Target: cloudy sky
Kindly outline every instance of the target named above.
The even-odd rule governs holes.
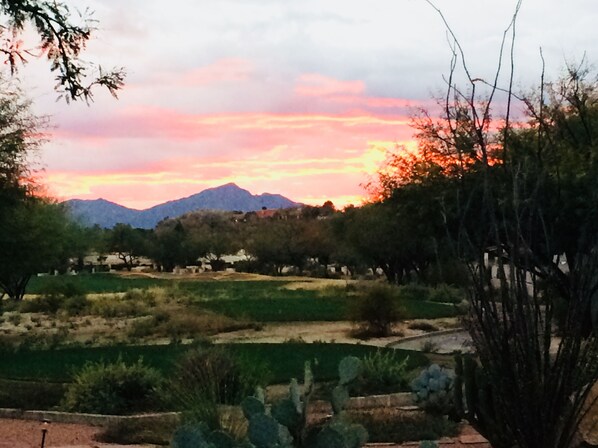
[[[128,80],[117,101],[99,90],[93,105],[57,103],[47,63],[32,60],[20,73],[38,113],[51,115],[53,126],[40,158],[49,192],[61,198],[104,198],[134,208],[143,208],[233,181],[254,193],[279,193],[299,201],[318,205],[329,199],[339,206],[359,202],[366,193],[363,187],[384,158],[385,150],[411,142],[409,119],[415,108],[430,106],[432,96],[442,91],[451,56],[441,17],[423,0],[117,0],[66,0],[74,8],[93,10],[99,28],[84,57],[107,66],[125,66]],[[548,76],[557,77],[565,64],[598,59],[598,2],[593,0],[524,0],[517,25],[516,85],[524,90],[538,81],[541,68],[539,48],[543,49]],[[463,45],[473,76],[489,78],[495,69],[502,32],[514,11],[515,0],[436,0]]]

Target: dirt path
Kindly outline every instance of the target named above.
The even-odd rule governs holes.
[[[388,346],[396,347],[403,339],[418,336],[423,336],[427,334],[421,330],[415,330],[408,328],[411,322],[403,322],[393,327],[394,335],[382,338],[361,339],[354,336],[355,327],[351,322],[306,322],[274,323],[264,324],[260,330],[246,329],[215,335],[212,340],[217,343],[279,343],[291,341],[303,341],[307,343],[324,342],[363,344],[383,347]],[[455,319],[439,319],[432,321],[426,321],[432,323],[440,329],[452,329],[458,325]],[[421,347],[422,340],[412,341],[409,348],[417,350]],[[440,336],[439,343],[446,339]]]

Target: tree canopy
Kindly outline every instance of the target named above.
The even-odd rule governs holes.
[[[21,64],[26,63],[28,58],[43,54],[50,61],[50,70],[55,73],[56,89],[67,101],[82,99],[86,101],[93,100],[93,86],[104,86],[114,97],[122,87],[125,75],[123,69],[103,70],[101,66],[96,66],[82,60],[81,55],[93,33],[95,23],[89,11],[85,11],[77,22],[70,8],[64,2],[41,0],[0,0],[0,12],[6,19],[4,23],[0,23],[0,37],[3,43],[0,49],[13,74]],[[31,25],[41,40],[36,48],[28,48],[22,40],[26,25]]]

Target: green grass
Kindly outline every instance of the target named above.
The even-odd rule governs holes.
[[[86,293],[124,292],[134,288],[147,288],[156,286],[174,289],[190,297],[195,305],[235,318],[246,318],[259,322],[330,321],[346,320],[348,300],[344,288],[339,288],[336,296],[328,290],[323,297],[318,291],[284,288],[290,281],[286,280],[250,281],[215,281],[197,280],[155,279],[139,277],[123,277],[112,274],[94,274],[65,277],[36,277],[30,282],[28,293],[42,293],[57,282],[70,282]],[[415,319],[430,319],[457,316],[457,310],[453,305],[405,298],[402,302],[407,312],[408,318]]]
[[[86,362],[115,361],[120,357],[127,362],[133,362],[142,357],[145,363],[156,368],[167,376],[180,356],[190,348],[189,346],[169,345],[165,346],[122,346],[77,348],[43,351],[23,350],[15,352],[0,352],[0,378],[19,380],[29,380],[57,382],[70,382],[72,373],[84,366]],[[318,360],[314,365],[314,372],[318,380],[328,380],[336,378],[338,362],[345,356],[352,355],[360,357],[377,350],[377,347],[348,344],[321,344],[288,343],[284,344],[226,344],[231,351],[247,360],[260,360],[268,365],[275,383],[288,381],[292,377],[302,377],[304,361]],[[426,365],[428,361],[424,354],[399,349],[400,356],[409,356],[411,367]]]
[[[255,299],[213,300],[198,303],[198,306],[235,318],[248,318],[255,321],[264,322],[322,321],[333,321],[346,320],[346,304],[343,299],[319,298],[313,296],[311,297],[292,298],[286,297]]]
[[[347,299],[309,297],[301,298],[281,298],[254,299],[246,300],[239,299],[201,302],[198,306],[235,318],[248,318],[255,321],[262,322],[324,321],[338,321],[347,320]],[[409,319],[431,319],[456,316],[458,314],[456,309],[453,305],[440,303],[426,302],[415,300],[402,300]]]

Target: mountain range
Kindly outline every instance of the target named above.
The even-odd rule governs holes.
[[[110,228],[119,223],[129,224],[134,227],[143,228],[153,228],[157,223],[166,218],[174,218],[196,210],[216,210],[249,212],[264,209],[280,209],[296,207],[302,205],[278,194],[264,193],[260,195],[255,195],[233,183],[229,183],[218,187],[207,189],[188,197],[170,201],[142,210],[131,209],[103,199],[90,200],[72,199],[64,202],[69,210],[70,215],[84,225],[89,226],[98,225],[105,228]]]

